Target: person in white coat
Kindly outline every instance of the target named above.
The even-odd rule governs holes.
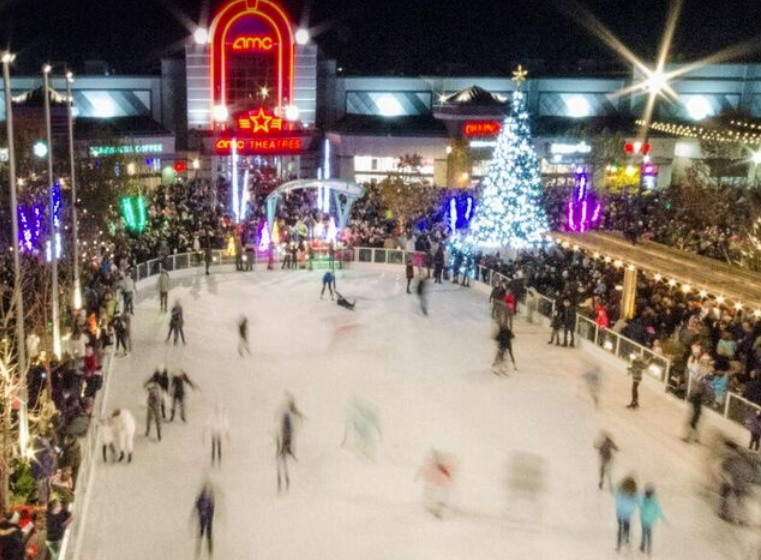
[[[207,432],[211,435],[211,463],[213,467],[216,463],[221,467],[222,447],[222,441],[223,439],[229,443],[229,420],[226,408],[221,402],[217,402],[207,421],[206,429],[204,432],[204,439]]]

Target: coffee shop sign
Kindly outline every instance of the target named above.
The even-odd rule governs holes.
[[[99,146],[91,146],[89,150],[92,157],[96,157],[120,155],[145,154],[162,154],[164,148],[162,143],[155,143],[151,144],[123,145]]]

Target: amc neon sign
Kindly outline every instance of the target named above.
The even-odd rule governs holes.
[[[232,152],[233,144],[235,142],[236,153],[243,155],[249,154],[270,153],[297,152],[302,150],[303,146],[302,138],[298,137],[282,137],[284,138],[260,139],[242,139],[220,138],[216,140],[214,147],[215,152],[219,155],[228,155]]]
[[[499,134],[501,127],[500,123],[492,121],[470,121],[463,124],[463,133],[467,136],[475,136],[494,135]]]
[[[232,50],[240,52],[251,51],[271,51],[275,45],[273,38],[268,36],[240,36],[235,38],[232,44]]]

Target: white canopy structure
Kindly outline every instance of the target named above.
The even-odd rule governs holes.
[[[352,182],[335,179],[324,180],[314,179],[303,179],[288,182],[280,186],[267,196],[266,203],[268,224],[272,226],[278,202],[284,192],[302,189],[316,189],[321,193],[330,193],[337,212],[339,227],[343,228],[348,224],[351,207],[355,201],[364,196],[365,190],[361,185]]]

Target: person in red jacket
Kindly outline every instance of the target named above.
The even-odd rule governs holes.
[[[513,317],[515,316],[517,309],[517,300],[515,294],[508,288],[505,295],[504,299],[505,307],[505,320],[509,329],[512,330],[513,326]]]

